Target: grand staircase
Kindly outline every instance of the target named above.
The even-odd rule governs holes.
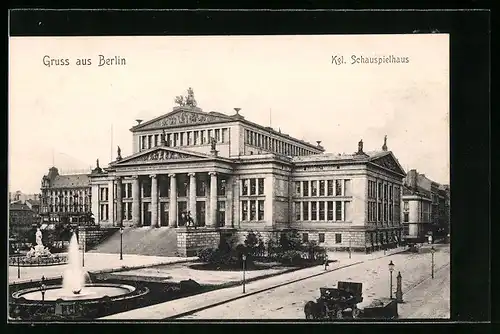
[[[130,254],[156,256],[177,256],[177,234],[174,228],[168,228],[164,227],[160,228],[142,227],[130,227],[123,230],[123,239],[122,248],[123,254]],[[94,253],[120,253],[120,232],[119,230],[103,242],[95,247],[89,252]]]

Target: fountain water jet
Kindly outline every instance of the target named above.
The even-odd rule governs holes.
[[[66,269],[63,275],[63,289],[68,293],[79,294],[84,286],[86,273],[83,269],[81,261],[81,255],[79,251],[79,246],[76,234],[74,232],[70,241],[68,252],[68,261],[69,265],[67,271]]]

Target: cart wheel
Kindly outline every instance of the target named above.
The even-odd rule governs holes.
[[[342,319],[343,317],[343,311],[344,310],[341,309],[337,310],[336,315],[336,319]]]
[[[354,307],[352,311],[352,315],[353,319],[355,319],[359,318],[360,312],[360,310],[356,307]]]

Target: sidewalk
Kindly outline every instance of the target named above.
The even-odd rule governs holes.
[[[281,286],[337,270],[397,253],[402,252],[405,248],[397,248],[386,252],[386,256],[382,251],[371,254],[357,253],[352,253],[350,260],[348,254],[337,252],[334,254],[329,254],[329,258],[333,260],[339,260],[330,265],[327,271],[324,270],[324,266],[317,266],[279,275],[265,279],[259,280],[246,284],[246,293],[242,294],[242,285],[238,286],[216,290],[205,293],[170,301],[104,317],[99,319],[106,320],[140,320],[144,319],[155,320],[170,318],[179,317],[208,308],[223,304],[228,302],[234,300]]]
[[[85,265],[83,269],[90,272],[109,272],[117,270],[149,267],[154,265],[169,264],[193,261],[197,259],[197,257],[182,258],[178,257],[164,257],[123,254],[123,260],[120,260],[118,254],[97,253],[85,253]],[[20,283],[38,280],[43,276],[48,279],[60,278],[69,264],[61,265],[38,267],[20,267],[20,278],[18,279],[18,266],[9,266],[9,284]]]
[[[403,297],[404,303],[399,304],[399,318],[417,318],[421,319],[446,318],[450,318],[450,266],[446,266],[435,272],[435,279],[429,278],[406,293]]]

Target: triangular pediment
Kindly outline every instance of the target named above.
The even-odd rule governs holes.
[[[214,112],[204,112],[200,109],[195,107],[185,108],[187,107],[179,107],[174,109],[174,111],[136,126],[132,128],[132,131],[138,131],[158,129],[201,124],[206,124],[226,122],[233,121],[233,119],[229,116]]]
[[[198,160],[209,159],[210,156],[201,153],[182,150],[177,149],[169,147],[162,146],[158,147],[155,147],[132,155],[124,158],[111,164],[112,167],[134,164],[157,163],[163,163],[171,161],[194,160]]]
[[[374,157],[369,161],[374,164],[402,175],[405,176],[406,174],[404,170],[397,160],[393,154],[390,151],[382,155]]]

